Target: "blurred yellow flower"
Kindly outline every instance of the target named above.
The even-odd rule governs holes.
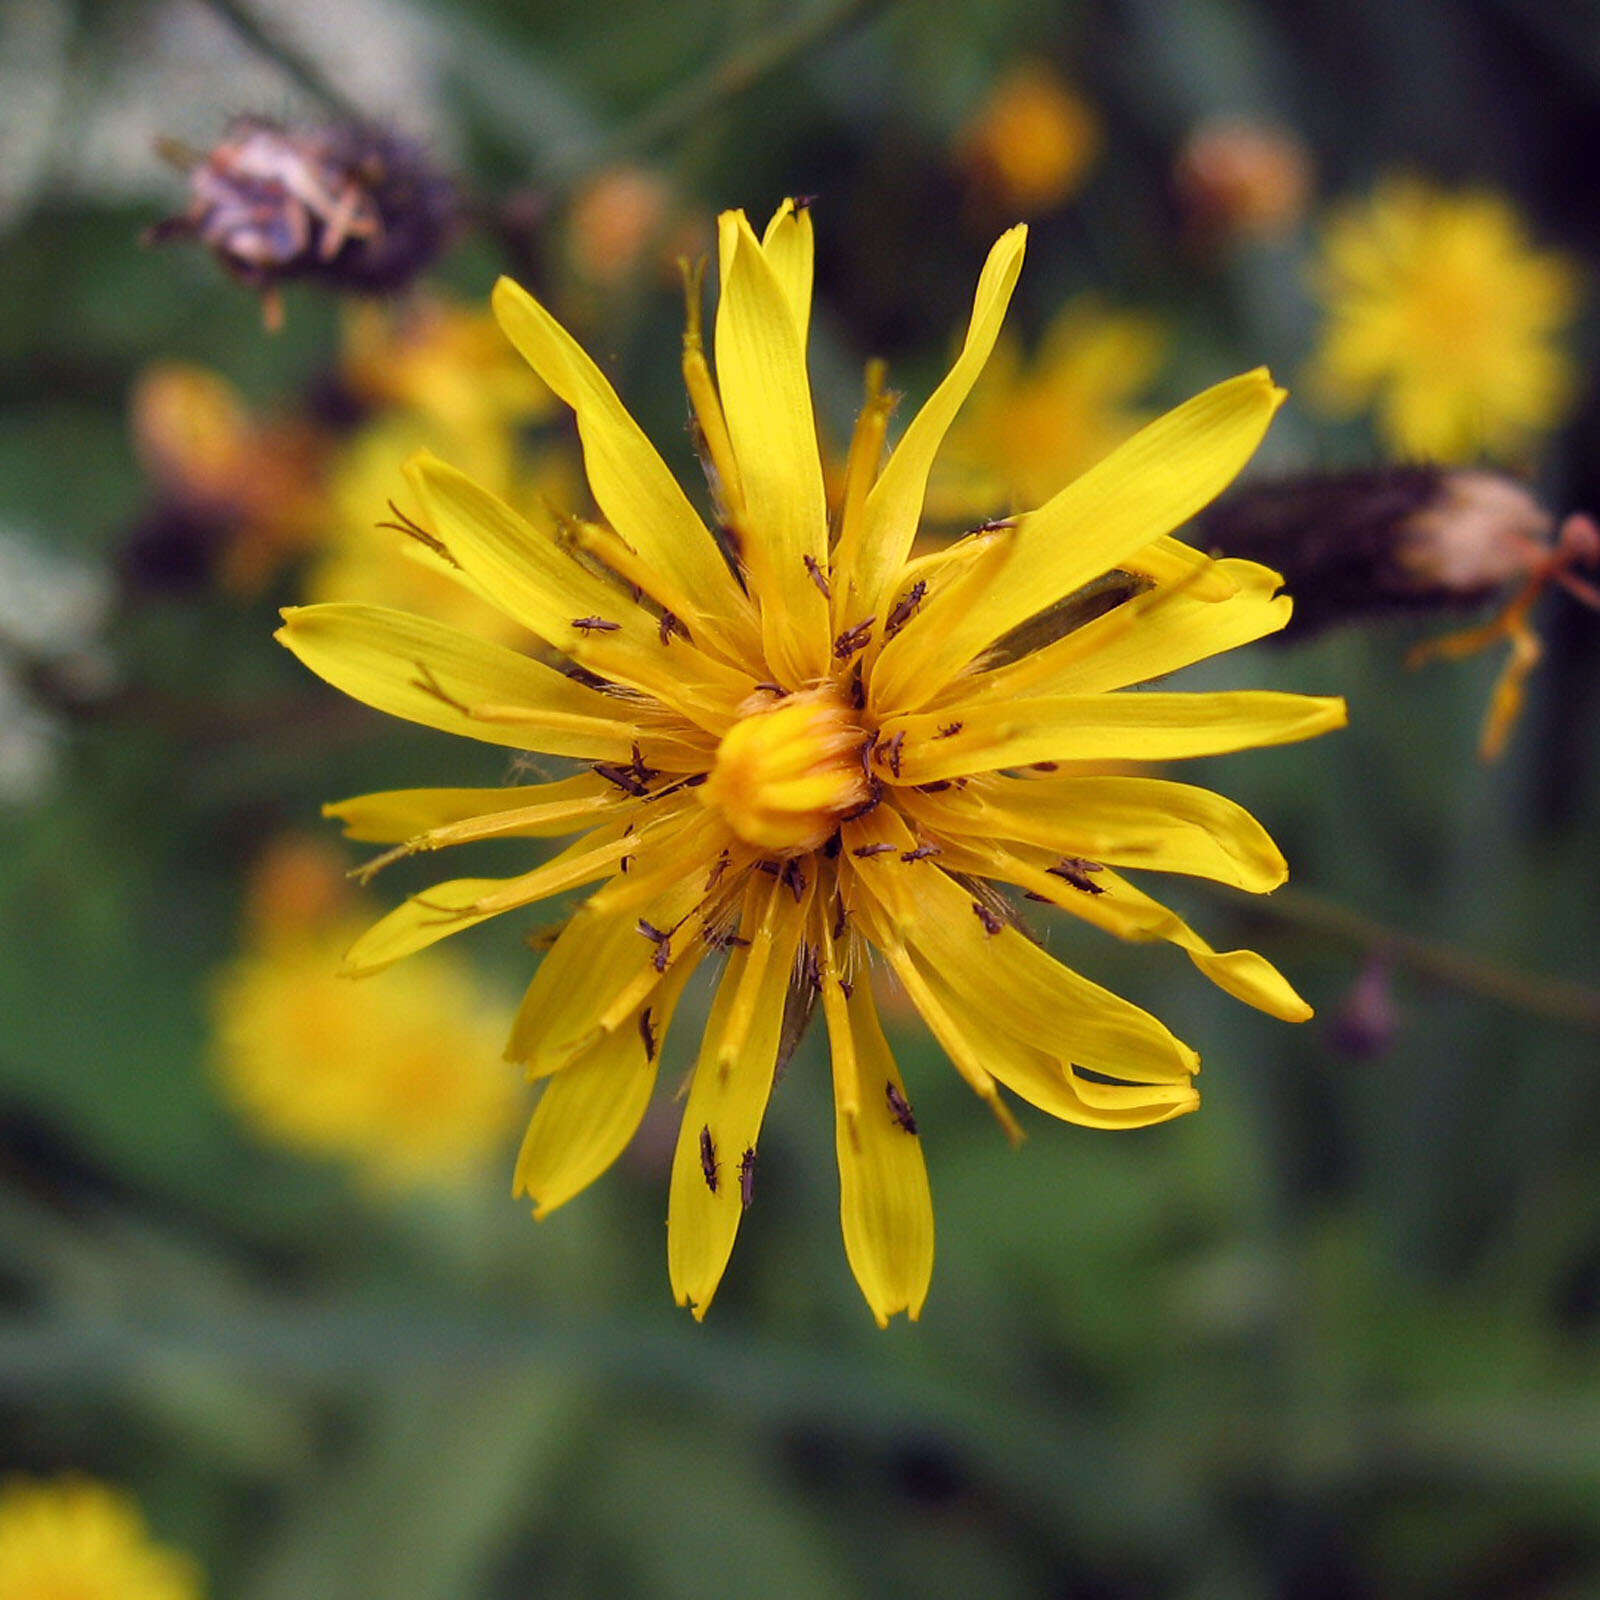
[[[616,1159],[644,1117],[677,1001],[701,961],[727,955],[685,1101],[670,1186],[667,1262],[676,1299],[705,1315],[756,1186],[761,1127],[781,1054],[819,1010],[832,1048],[842,1227],[849,1261],[876,1320],[921,1310],[933,1266],[933,1214],[912,1101],[882,1032],[868,974],[873,951],[890,967],[963,1077],[1015,1135],[1001,1085],[1054,1116],[1102,1129],[1150,1125],[1195,1109],[1198,1056],[1152,1016],[1058,963],[1025,932],[1003,883],[1131,941],[1169,940],[1226,992],[1286,1021],[1311,1014],[1289,983],[1254,951],[1220,951],[1113,867],[1194,873],[1260,892],[1281,883],[1287,866],[1259,823],[1218,794],[1157,778],[1085,770],[1110,756],[1154,762],[1304,739],[1343,724],[1343,701],[1282,693],[1113,693],[1281,628],[1289,612],[1275,573],[1249,562],[1214,562],[1169,535],[1229,483],[1262,437],[1283,395],[1260,369],[1216,386],[1156,422],[1036,509],[922,559],[911,555],[934,455],[994,346],[1022,264],[1026,229],[1010,229],[990,251],[955,365],[884,460],[889,401],[870,391],[851,442],[841,503],[828,507],[806,364],[814,263],[810,211],[786,201],[759,238],[741,211],[722,215],[714,376],[692,294],[683,368],[717,488],[720,545],[594,363],[537,300],[502,279],[494,303],[508,336],[577,414],[590,484],[607,524],[568,519],[555,537],[435,457],[410,464],[425,538],[578,673],[400,613],[355,604],[288,609],[279,638],[313,670],[354,698],[429,727],[589,762],[577,776],[513,789],[412,790],[363,795],[329,807],[353,838],[392,846],[368,866],[480,838],[581,837],[511,879],[455,878],[413,896],[355,941],[347,968],[374,972],[483,920],[603,879],[545,954],[513,1026],[509,1055],[545,1086],[519,1157],[516,1181],[543,1216],[583,1189]]]
[[[426,444],[440,448],[492,491],[529,508],[531,516],[548,518],[544,503],[566,503],[579,485],[574,461],[564,439],[527,443],[525,431],[553,415],[555,398],[506,344],[492,316],[433,297],[397,305],[373,303],[357,306],[347,317],[341,375],[352,396],[371,409],[370,416],[333,451],[327,468],[321,534],[301,588],[310,602],[329,602],[355,598],[392,605],[516,643],[527,636],[463,582],[459,574],[402,529],[415,510],[400,482],[403,463]],[[387,517],[373,515],[392,496],[392,509]]]
[[[0,1600],[199,1600],[203,1587],[198,1567],[187,1554],[152,1543],[137,1503],[129,1495],[84,1478],[69,1477],[46,1482],[15,1478],[0,1483]]]
[[[425,443],[443,448],[481,483],[540,512],[544,501],[569,502],[580,481],[569,440],[556,428],[540,439],[532,431],[555,418],[555,398],[505,343],[491,315],[435,296],[413,296],[404,303],[361,303],[347,313],[337,380],[338,405],[354,419],[316,420],[310,408],[257,413],[224,377],[179,363],[155,366],[139,377],[131,402],[134,438],[143,462],[165,499],[212,532],[212,567],[225,590],[256,595],[290,562],[304,562],[301,591],[309,599],[375,598],[519,642],[526,636],[404,531],[407,492],[395,489],[404,462]]]
[[[1579,290],[1578,269],[1565,256],[1533,250],[1521,219],[1508,202],[1490,193],[1446,193],[1415,179],[1393,178],[1380,185],[1367,201],[1344,205],[1329,221],[1312,281],[1328,316],[1308,377],[1310,397],[1336,416],[1373,405],[1385,444],[1397,453],[1457,464],[1483,456],[1514,461],[1567,415],[1575,385],[1575,363],[1562,343],[1576,312]]]
[[[1062,203],[1078,190],[1101,149],[1101,123],[1092,108],[1066,85],[1052,67],[1038,60],[1017,64],[999,80],[957,138],[957,154],[988,203],[999,211],[1033,217]]]
[[[194,520],[217,528],[216,576],[225,589],[247,596],[259,593],[271,576],[315,538],[322,519],[321,482],[327,439],[306,419],[293,416],[263,417],[253,412],[233,385],[215,372],[182,363],[158,363],[139,374],[129,401],[132,435],[143,466],[166,500]]]
[[[1111,311],[1090,295],[1070,301],[1053,319],[1032,362],[1025,361],[1018,340],[1002,336],[966,407],[950,431],[931,479],[926,514],[936,520],[957,522],[1040,504],[1064,481],[1085,471],[1135,432],[1149,417],[1133,403],[1149,386],[1165,355],[1166,338],[1156,319],[1143,313]]]
[[[493,476],[505,477],[514,454],[516,430],[554,415],[557,404],[547,387],[508,350],[492,317],[478,308],[462,306],[435,294],[400,303],[371,301],[354,305],[346,315],[340,370],[342,379],[355,399],[376,410],[398,410],[416,416],[453,447],[486,453],[474,465]]]
[[[376,1188],[388,1190],[448,1183],[477,1171],[501,1149],[519,1106],[517,1077],[500,1060],[507,1016],[462,962],[438,951],[399,974],[353,981],[339,972],[340,958],[360,930],[343,913],[340,874],[322,853],[289,843],[272,851],[254,886],[252,927],[244,950],[219,973],[213,993],[214,1063],[225,1093],[258,1136],[302,1153],[347,1161]]]

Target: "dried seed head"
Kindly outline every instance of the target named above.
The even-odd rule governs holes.
[[[1546,553],[1554,520],[1516,480],[1483,469],[1449,470],[1433,464],[1411,464],[1355,472],[1313,475],[1254,485],[1224,500],[1203,517],[1204,543],[1230,555],[1258,560],[1282,573],[1296,606],[1287,634],[1302,637],[1331,625],[1380,613],[1458,609],[1482,604]]]
[[[234,277],[269,296],[283,280],[311,276],[335,287],[371,293],[395,292],[409,284],[433,261],[445,243],[458,207],[452,184],[429,164],[417,144],[387,130],[341,125],[297,130],[260,117],[235,118],[223,139],[188,171],[189,203],[186,211],[157,223],[149,233],[155,242],[184,235],[198,238]]]

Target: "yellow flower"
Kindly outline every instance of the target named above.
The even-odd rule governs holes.
[[[501,1146],[515,1114],[516,1085],[499,1060],[505,1017],[463,964],[438,951],[396,974],[353,982],[339,973],[340,957],[360,929],[338,910],[339,895],[324,864],[298,849],[277,850],[256,888],[256,924],[246,949],[219,973],[214,992],[214,1060],[220,1080],[231,1101],[261,1137],[305,1153],[350,1161],[375,1188],[390,1190],[449,1182],[475,1170]]]
[[[353,396],[374,408],[369,418],[333,452],[327,466],[321,537],[303,583],[303,595],[314,603],[359,598],[403,608],[513,644],[526,642],[526,633],[439,567],[402,530],[402,520],[418,510],[397,483],[404,462],[426,443],[440,450],[490,492],[529,507],[531,515],[548,519],[544,502],[564,503],[579,485],[566,443],[548,442],[531,447],[522,439],[525,428],[550,417],[557,402],[506,343],[489,315],[434,297],[398,307],[373,303],[357,307],[346,320],[342,375]]]
[[[727,555],[590,358],[535,299],[503,279],[494,304],[509,337],[576,414],[601,524],[572,519],[553,539],[437,459],[409,469],[428,533],[472,583],[575,663],[577,675],[401,614],[349,605],[289,610],[279,639],[331,684],[374,706],[434,728],[591,763],[579,775],[520,789],[407,791],[358,797],[329,807],[357,840],[397,844],[375,862],[472,839],[582,833],[575,843],[517,877],[451,879],[382,918],[346,955],[350,970],[371,971],[493,916],[604,878],[545,955],[514,1024],[508,1054],[544,1085],[515,1173],[542,1217],[598,1177],[629,1141],[653,1092],[663,1040],[688,977],[706,957],[727,953],[685,1104],[670,1186],[667,1257],[675,1298],[705,1314],[757,1182],[761,1127],[782,1042],[818,1007],[831,1040],[845,1250],[875,1318],[921,1310],[934,1255],[932,1209],[912,1102],[880,1029],[867,970],[874,949],[897,977],[963,1076],[1014,1131],[1002,1086],[1054,1115],[1095,1127],[1136,1127],[1193,1109],[1197,1056],[1153,1017],[1059,964],[1030,939],[996,884],[1008,883],[1125,938],[1171,940],[1223,988],[1277,1015],[1300,1020],[1309,1008],[1257,954],[1218,951],[1113,869],[1128,866],[1199,874],[1257,891],[1275,887],[1286,868],[1259,824],[1221,796],[1158,778],[1094,775],[1082,767],[1109,757],[1157,761],[1301,739],[1343,723],[1342,701],[1275,693],[1110,693],[1282,627],[1289,609],[1275,574],[1248,562],[1212,562],[1168,535],[1235,476],[1283,398],[1262,370],[1223,383],[1160,420],[1028,516],[980,531],[934,556],[909,560],[933,456],[992,348],[1022,263],[1025,229],[1005,233],[982,271],[966,341],[951,370],[883,462],[889,402],[870,393],[852,440],[841,505],[829,516],[806,366],[813,258],[810,213],[786,202],[759,239],[741,212],[722,216],[714,382],[692,300],[683,365],[712,468]],[[1039,648],[1016,643],[1032,618]]]
[[[1363,204],[1350,204],[1335,214],[1326,231],[1313,284],[1329,315],[1310,375],[1312,395],[1337,416],[1375,405],[1381,434],[1391,449],[1403,454],[1459,463],[1484,455],[1513,459],[1564,418],[1573,399],[1575,364],[1559,343],[1576,313],[1577,270],[1564,256],[1532,250],[1519,217],[1505,200],[1488,193],[1450,194],[1410,179],[1390,179]]]
[[[0,1485],[0,1600],[197,1600],[203,1589],[197,1568],[188,1555],[151,1543],[138,1505],[126,1494],[87,1480],[70,1477],[47,1483],[15,1478]]]
[[[1099,152],[1102,131],[1094,111],[1062,82],[1057,72],[1041,61],[1022,62],[1003,76],[960,135],[958,153],[987,197],[1002,209],[1033,215],[1056,207],[1078,190]]]
[[[1165,338],[1156,320],[1144,314],[1106,310],[1091,296],[1082,296],[1067,304],[1052,320],[1033,363],[1025,367],[1018,342],[1003,335],[959,421],[952,427],[930,483],[926,514],[950,522],[1041,504],[1063,482],[1082,473],[1134,432],[1145,419],[1132,402],[1150,383],[1164,356]]]

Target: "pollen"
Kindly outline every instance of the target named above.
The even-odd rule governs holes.
[[[800,692],[773,703],[757,701],[751,712],[733,724],[721,740],[709,778],[697,792],[703,804],[720,815],[739,838],[762,849],[796,854],[821,847],[847,815],[870,800],[870,782],[860,755],[869,737],[856,712],[830,688]]]

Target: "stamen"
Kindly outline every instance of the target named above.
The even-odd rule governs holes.
[[[419,542],[457,570],[461,570],[460,562],[456,559],[442,540],[399,509],[393,500],[389,499],[387,503],[395,521],[383,521],[376,524],[377,528],[397,531]]]

